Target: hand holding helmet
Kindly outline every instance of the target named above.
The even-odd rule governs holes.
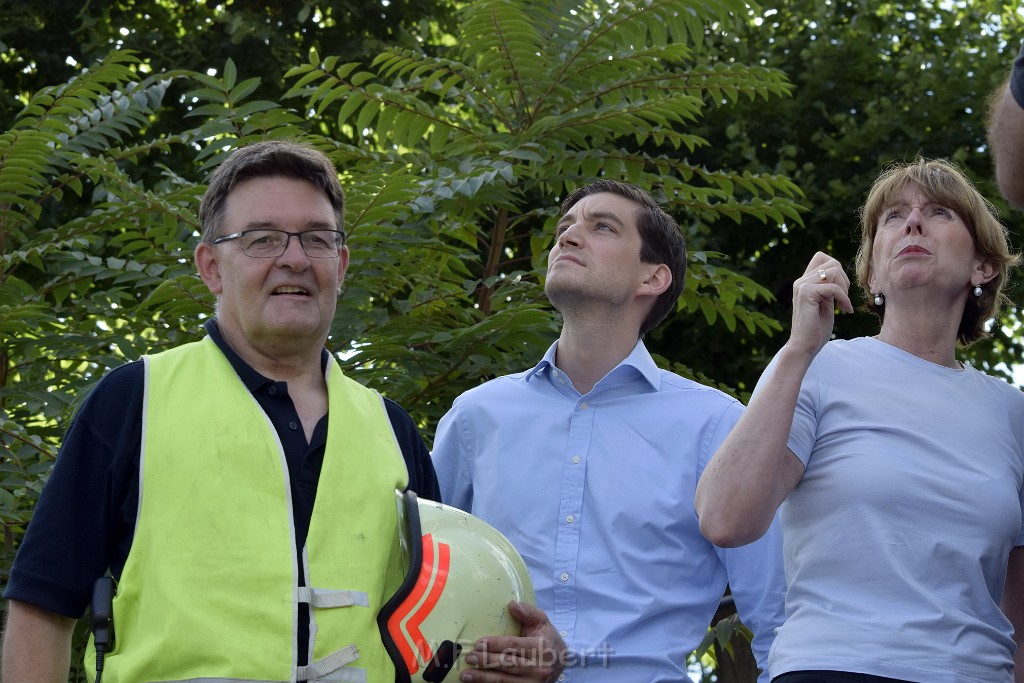
[[[543,612],[536,609],[532,583],[523,560],[509,542],[497,530],[476,517],[455,508],[432,501],[417,499],[413,492],[397,493],[400,513],[400,544],[408,560],[406,580],[377,616],[385,646],[396,665],[398,681],[433,683],[458,680],[452,672],[466,666],[463,653],[474,653],[473,661],[486,668],[495,667],[513,674],[547,678],[552,666],[542,673],[540,668],[526,666],[522,656],[504,651],[510,643],[519,643],[519,649],[553,641],[565,649]],[[483,640],[495,649],[481,657],[474,647],[482,637],[497,637]],[[474,681],[503,680],[491,677],[493,672],[474,672]],[[560,650],[549,650],[548,659],[560,660]],[[526,620],[524,633],[516,616]],[[510,603],[524,603],[513,607],[517,614],[510,613]]]
[[[537,681],[543,683],[555,681],[564,668],[567,656],[567,648],[551,622],[543,611],[529,604],[513,602],[509,606],[513,615],[522,625],[520,636],[490,636],[478,640],[472,652],[466,654],[466,663],[484,670],[472,670],[472,683],[502,683],[508,681]]]

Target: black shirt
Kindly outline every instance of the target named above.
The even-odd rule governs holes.
[[[115,578],[119,577],[131,546],[138,508],[144,369],[141,359],[112,370],[97,384],[71,422],[50,478],[40,497],[14,563],[3,597],[23,601],[72,618],[81,618],[89,602],[94,581],[109,570]],[[298,551],[303,546],[310,521],[326,444],[328,417],[320,419],[308,444],[285,383],[266,378],[246,364],[224,341],[213,319],[205,325],[208,332],[277,429],[289,468]],[[425,499],[440,500],[440,491],[426,446],[410,416],[395,403],[385,398],[385,407],[409,472],[409,488]],[[210,419],[217,420],[216,406],[210,406]],[[324,349],[321,363],[325,368],[329,355]]]

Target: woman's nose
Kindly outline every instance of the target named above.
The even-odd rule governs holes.
[[[908,232],[921,232],[924,224],[924,218],[921,209],[917,207],[912,207],[907,217],[905,226],[906,225]]]

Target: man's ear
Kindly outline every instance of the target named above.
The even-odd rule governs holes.
[[[338,294],[341,294],[343,284],[349,261],[350,252],[347,245],[344,245],[339,254],[338,264],[339,268],[338,273]]]
[[[212,294],[217,295],[222,294],[222,283],[219,271],[219,264],[217,252],[214,246],[205,241],[201,241],[196,247],[194,254],[194,258],[199,275]]]
[[[672,282],[672,275],[671,271],[667,265],[663,263],[661,264],[644,264],[649,266],[647,276],[643,281],[638,290],[638,294],[656,297],[668,289]]]

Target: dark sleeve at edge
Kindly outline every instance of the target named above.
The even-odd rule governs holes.
[[[385,397],[384,401],[389,418],[407,466],[409,477],[408,489],[414,491],[419,497],[441,502],[441,492],[428,450],[418,429],[410,416],[395,402]]]
[[[68,428],[49,479],[41,494],[15,558],[3,597],[28,603],[71,618],[80,618],[88,605],[94,581],[109,570],[118,577],[130,547],[138,496],[138,464],[144,384],[144,364],[137,361],[112,370],[93,388]]]
[[[1020,51],[1015,59],[1009,82],[1011,93],[1018,105],[1024,108],[1024,42],[1022,42],[1022,46]]]

